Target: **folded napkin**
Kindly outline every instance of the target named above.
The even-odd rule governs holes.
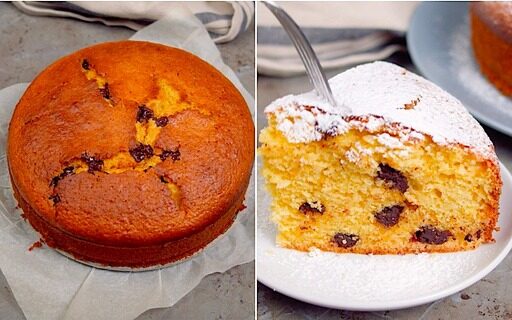
[[[325,70],[343,67],[365,62],[384,59],[398,51],[406,49],[404,36],[410,19],[415,8],[418,3],[414,2],[279,2],[278,4],[295,20],[311,43]],[[289,76],[304,73],[305,69],[293,45],[275,17],[263,4],[258,3],[258,73],[273,76]]]
[[[13,4],[22,11],[30,15],[45,16],[68,17],[90,22],[100,22],[109,26],[123,26],[134,30],[138,30],[151,23],[162,18],[171,12],[187,7],[204,25],[216,43],[228,42],[247,29],[251,23],[254,13],[254,2],[229,2],[225,1],[211,2],[207,1],[181,2],[160,2],[126,1],[119,2],[79,1],[60,2],[40,1],[14,1]]]

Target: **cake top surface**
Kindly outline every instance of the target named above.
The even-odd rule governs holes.
[[[83,49],[60,59],[44,70],[31,84],[17,105],[10,123],[8,139],[8,160],[13,183],[21,196],[49,224],[80,238],[108,245],[121,246],[160,244],[201,231],[229,211],[238,210],[248,184],[254,155],[254,134],[252,118],[244,99],[230,81],[208,63],[185,51],[149,42],[123,41],[100,44]]]
[[[326,102],[313,91],[298,95],[289,95],[276,100],[267,107],[265,112],[274,115],[279,129],[290,142],[309,142],[340,134],[351,128],[365,129],[373,132],[384,131],[393,131],[403,139],[420,139],[426,135],[430,136],[436,144],[460,144],[487,158],[495,159],[494,147],[483,129],[458,100],[431,82],[394,64],[383,62],[374,62],[352,68],[330,79],[329,82],[338,106],[334,107]]]

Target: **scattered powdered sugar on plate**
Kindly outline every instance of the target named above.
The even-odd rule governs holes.
[[[485,77],[480,71],[474,56],[470,40],[469,17],[465,17],[465,23],[459,25],[452,35],[451,48],[450,46],[449,55],[452,60],[450,66],[453,74],[457,76],[459,82],[469,91],[478,96],[495,109],[499,109],[502,112],[512,116],[512,99],[501,94]]]
[[[494,149],[491,142],[482,128],[458,100],[431,82],[398,66],[384,62],[373,62],[350,69],[329,80],[337,104],[350,109],[350,113],[346,114],[345,109],[331,106],[313,92],[297,95],[289,95],[276,100],[267,107],[265,112],[275,116],[278,129],[283,132],[289,141],[294,143],[317,141],[326,136],[333,136],[341,134],[351,128],[376,132],[386,130],[398,131],[402,140],[413,140],[420,134],[427,134],[437,143],[445,145],[460,144],[487,158],[495,159]]]
[[[310,257],[314,257],[318,256],[323,253],[322,252],[320,249],[313,247],[311,248],[309,248],[308,255]]]
[[[271,197],[265,190],[263,177],[259,174],[258,179],[258,205],[257,260],[258,280],[277,291],[301,300],[324,306],[362,310],[380,310],[400,308],[429,302],[463,289],[479,279],[492,270],[506,254],[511,247],[512,219],[506,215],[500,215],[499,225],[502,231],[495,233],[496,243],[481,246],[475,250],[456,253],[389,255],[337,254],[311,248],[308,253],[279,247],[275,243],[276,228],[269,218]],[[510,175],[502,165],[504,176],[504,194],[512,190]],[[512,211],[512,202],[503,198],[500,205],[502,213]]]

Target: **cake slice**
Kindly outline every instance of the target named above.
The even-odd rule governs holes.
[[[278,225],[277,243],[281,246],[306,251],[315,248],[327,251],[375,254],[399,254],[419,252],[443,252],[473,249],[480,244],[493,242],[493,232],[496,228],[501,184],[499,164],[491,142],[480,125],[472,118],[459,101],[432,83],[393,64],[382,62],[376,62],[356,67],[334,77],[330,82],[338,107],[330,106],[312,92],[295,96],[290,95],[277,100],[265,109],[270,124],[260,134],[263,169],[266,185],[273,198],[271,219]]]

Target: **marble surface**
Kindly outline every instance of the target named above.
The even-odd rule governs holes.
[[[58,58],[83,47],[101,42],[125,39],[129,38],[134,32],[125,28],[109,27],[99,24],[82,22],[70,19],[29,16],[21,13],[10,4],[3,1],[0,5],[0,88],[21,82],[29,82],[46,66]],[[149,310],[137,318],[137,320],[176,319],[184,319],[183,314],[188,319],[250,319],[254,317],[255,300],[254,277],[254,261],[231,269],[222,274],[212,274],[207,277],[191,292],[171,308]],[[254,94],[254,28],[250,27],[248,31],[232,42],[218,46],[224,60],[237,74],[248,91]],[[0,272],[0,319],[25,319],[10,290],[4,276]]]
[[[381,319],[412,320],[457,319],[512,319],[512,253],[510,253],[500,265],[486,277],[463,291],[432,303],[412,308],[400,310],[367,313],[328,309],[307,304],[282,295],[258,282],[257,309],[258,320],[317,319],[327,320],[336,319],[372,320]],[[259,76],[258,81],[257,99],[258,103],[258,133],[267,123],[262,109],[275,99],[290,93],[299,93],[311,90],[313,87],[305,76],[284,79]],[[495,145],[498,156],[508,170],[512,172],[512,138],[488,127],[483,127]],[[417,72],[406,53],[399,53],[387,60]],[[327,73],[327,78],[331,77],[344,70],[338,70]]]

